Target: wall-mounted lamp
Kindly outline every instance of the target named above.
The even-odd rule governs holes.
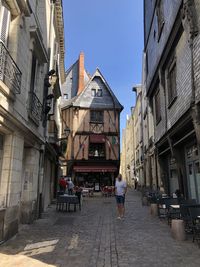
[[[64,155],[66,153],[67,147],[68,139],[70,132],[70,128],[67,126],[66,126],[63,131],[63,137],[61,138],[59,138],[56,140],[61,141],[60,144],[60,150],[62,155]]]
[[[65,141],[62,143],[66,143],[70,133],[71,132],[69,127],[67,126],[66,126],[63,131],[62,137],[57,139],[57,141]]]
[[[46,75],[44,79],[44,91],[43,108],[43,127],[46,127],[47,120],[47,116],[51,109],[52,101],[54,97],[55,96],[51,93],[52,94],[48,94],[49,87],[54,86],[56,82],[57,77],[56,72],[54,69],[51,69]]]
[[[56,74],[52,75],[50,78],[50,82],[53,87],[56,83],[57,79],[58,78]]]
[[[53,69],[49,71],[47,75],[50,76],[54,75],[54,74],[57,72]]]

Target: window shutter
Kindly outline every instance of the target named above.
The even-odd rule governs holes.
[[[11,14],[10,16],[10,12],[4,5],[3,7],[1,0],[0,3],[0,39],[7,47],[7,42],[9,29]]]
[[[55,69],[56,71],[57,67],[58,62],[57,64],[58,60],[58,43],[56,42],[55,41],[54,48],[53,55],[54,53],[53,62],[53,69]]]

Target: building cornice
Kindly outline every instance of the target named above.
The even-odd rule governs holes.
[[[60,56],[60,67],[61,83],[62,85],[65,81],[65,75],[64,58],[65,54],[64,39],[64,24],[63,15],[62,0],[56,0],[55,3],[55,18],[58,32],[59,38]]]
[[[13,116],[13,114],[9,112],[1,106],[0,107],[0,122],[3,126],[4,123],[4,119],[1,123],[1,119],[4,118],[7,120],[6,123],[6,127],[7,131],[13,132],[14,126],[18,131],[23,132],[23,133],[27,143],[30,144],[34,145],[35,143],[35,142],[40,145],[42,145],[46,142],[45,141],[44,137],[40,135],[37,131],[38,130],[31,129],[26,125]]]

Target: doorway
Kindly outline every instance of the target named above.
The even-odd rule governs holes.
[[[192,161],[194,162],[187,163],[187,167],[188,181],[189,193],[189,197],[193,199],[196,199],[199,204],[200,200],[200,165],[199,161]]]
[[[187,175],[188,189],[189,197],[193,199],[196,199],[199,204],[200,202],[200,164],[198,156],[198,152],[197,145],[195,144],[191,146],[186,148],[186,161]]]

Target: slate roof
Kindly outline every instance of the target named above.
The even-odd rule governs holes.
[[[116,97],[108,84],[102,74],[98,68],[97,68],[95,72],[91,78],[86,85],[83,91],[79,94],[77,98],[73,100],[73,106],[80,107],[84,107],[83,102],[85,102],[81,100],[83,100],[83,97],[87,89],[90,86],[91,82],[96,78],[94,77],[99,77],[102,81],[105,86],[105,87],[109,93],[112,99],[112,103],[101,103],[101,108],[113,108],[122,110],[123,108],[123,106],[121,105]],[[89,105],[88,107],[90,107]],[[87,108],[87,105],[86,106]]]

